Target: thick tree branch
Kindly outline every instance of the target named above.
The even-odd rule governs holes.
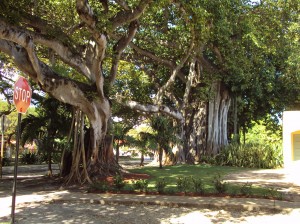
[[[80,18],[87,26],[92,34],[94,39],[97,43],[99,48],[98,49],[99,53],[98,51],[97,57],[102,57],[103,60],[104,53],[106,46],[106,39],[105,35],[101,33],[96,29],[97,19],[93,12],[93,11],[87,0],[77,0],[76,2],[76,6],[77,12]]]
[[[188,103],[188,100],[192,85],[193,79],[195,78],[196,74],[195,75],[196,71],[195,64],[196,62],[194,58],[193,60],[190,64],[190,68],[188,78],[186,83],[185,92],[184,92],[182,108],[185,108]]]
[[[145,56],[150,58],[155,61],[166,66],[170,68],[175,68],[176,64],[175,64],[172,62],[168,60],[164,59],[161,58],[157,56],[153,53],[150,52],[150,51],[143,49],[139,47],[133,43],[132,42],[128,45],[132,48],[138,53]]]
[[[214,74],[216,74],[220,72],[217,68],[202,55],[199,58],[199,60],[204,69],[205,69],[211,73]]]
[[[11,41],[18,44],[24,48],[27,52],[28,57],[31,65],[37,78],[41,81],[42,83],[44,78],[41,72],[39,61],[35,53],[34,48],[32,37],[25,32],[10,27],[5,23],[1,21],[0,22],[0,38],[4,40]]]
[[[132,21],[129,26],[128,33],[128,34],[123,36],[115,45],[113,48],[114,54],[112,61],[112,65],[110,73],[110,84],[112,85],[114,83],[117,72],[119,62],[121,55],[123,51],[128,45],[132,40],[136,33],[138,26],[138,22],[136,21]]]
[[[130,9],[127,3],[123,0],[115,0],[115,2],[117,2],[122,8],[126,10],[130,10]]]
[[[41,66],[42,64],[38,58],[35,52],[33,39],[31,35],[25,31],[22,30],[8,25],[2,21],[0,21],[0,38],[3,40],[7,40],[8,42],[4,42],[3,50],[7,53],[14,52],[18,54],[19,53],[19,57],[20,57],[22,52],[23,56],[22,58],[24,61],[25,57],[28,59],[27,65],[28,64],[32,66],[30,68],[28,65],[24,72],[28,72],[28,69],[32,71],[30,71],[30,76],[37,81],[43,86],[44,84],[45,76],[41,70],[42,70]],[[9,43],[9,42],[13,42],[23,47],[24,48],[20,48],[19,52],[14,47],[13,45]],[[24,66],[20,64],[18,64],[22,67]],[[16,61],[18,60],[17,58]]]
[[[143,105],[135,101],[125,101],[122,99],[117,97],[117,101],[118,103],[131,109],[134,110],[147,113],[163,113],[178,120],[183,120],[183,117],[181,113],[177,111],[173,110],[166,106],[162,105],[158,106],[159,105],[153,105],[147,104],[149,105]]]
[[[86,23],[86,24],[90,29],[94,30],[96,26],[97,21],[92,9],[88,3],[88,1],[86,0],[77,0],[76,2],[76,6],[77,12],[80,17],[81,20]]]
[[[90,69],[82,58],[83,58],[83,56],[79,54],[75,54],[70,51],[69,48],[62,43],[56,40],[53,40],[45,38],[45,36],[34,33],[31,33],[31,35],[36,43],[37,43],[41,44],[50,48],[67,64],[76,69],[79,73],[83,74],[86,78],[92,82],[95,82],[95,75],[91,69]]]
[[[10,56],[14,61],[18,68],[26,74],[30,74],[30,77],[35,80],[37,81],[37,76],[31,64],[28,60],[28,55],[24,48],[21,47],[12,42],[0,39],[0,51],[1,51]]]
[[[141,0],[139,4],[136,8],[132,10],[120,11],[115,17],[111,19],[112,25],[112,30],[114,30],[118,27],[126,23],[128,23],[138,19],[142,14],[145,10],[148,5],[153,1],[151,0]]]
[[[147,57],[150,58],[158,63],[166,66],[167,67],[172,69],[173,71],[176,67],[176,64],[166,59],[163,59],[155,55],[155,54],[143,49],[139,47],[133,43],[131,43],[133,42],[129,43],[129,46],[133,48],[137,53]],[[182,80],[180,81],[186,82],[185,75],[179,70],[177,73],[178,77]]]
[[[97,18],[94,14],[92,9],[88,3],[88,0],[77,0],[76,3],[76,7],[78,14],[80,18],[87,26],[91,33],[96,44],[95,44],[91,40],[88,46],[88,53],[86,56],[87,64],[89,64],[89,66],[96,79],[96,84],[100,97],[104,99],[104,94],[103,89],[104,79],[102,75],[101,66],[101,62],[103,61],[107,44],[106,36],[98,31],[96,27],[97,22]]]
[[[8,55],[12,58],[13,58],[15,64],[19,69],[30,77],[38,82],[37,75],[36,75],[34,70],[29,59],[27,52],[24,48],[16,44],[15,43],[0,39],[0,51]],[[72,80],[83,92],[95,91],[96,87],[92,85],[87,85],[87,84]],[[53,72],[51,72],[51,74],[56,74]],[[72,81],[69,78],[68,81]],[[57,76],[59,75],[55,75],[55,77]],[[44,66],[46,66],[45,63]]]
[[[24,30],[21,28],[10,25],[0,20],[0,25],[1,23],[2,30],[7,29],[7,30],[12,29],[21,34],[22,33],[26,34],[28,37],[32,37],[34,41],[35,42],[41,44],[50,48],[67,64],[75,68],[78,72],[83,74],[84,75],[90,80],[95,83],[95,77],[90,68],[87,67],[85,63],[82,59],[81,55],[77,54],[75,54],[71,51],[70,51],[68,47],[61,42],[56,39],[49,39],[44,36],[44,35],[34,32],[26,30]]]
[[[83,111],[88,114],[95,114],[92,112],[93,108],[91,105],[90,100],[85,96],[86,90],[93,90],[92,87],[84,84],[75,82],[67,78],[61,77],[57,74],[48,66],[42,62],[38,61],[40,71],[42,74],[43,80],[41,81],[39,76],[37,76],[36,71],[33,67],[28,65],[32,64],[30,58],[24,48],[20,46],[18,46],[11,42],[0,39],[0,50],[7,54],[12,58],[19,69],[33,79],[40,85],[43,90],[62,102],[67,103],[74,106],[79,108]]]
[[[216,46],[212,46],[213,51],[215,54],[220,64],[223,64],[224,62],[222,55],[218,47]]]
[[[161,103],[163,94],[167,91],[174,82],[177,75],[180,70],[186,62],[192,51],[194,47],[194,41],[192,38],[191,44],[185,55],[183,55],[182,60],[181,58],[180,62],[172,72],[172,73],[169,79],[165,84],[165,85],[161,87],[156,96],[156,98],[155,102],[158,104],[160,104]]]
[[[52,36],[64,43],[65,45],[71,41],[70,37],[62,30],[62,28],[49,23],[45,20],[44,20],[40,17],[24,12],[10,6],[10,10],[12,10],[12,13],[17,13],[20,18],[21,23],[25,23],[24,26],[27,27],[33,28],[34,32],[48,36]],[[73,51],[76,49],[72,49]]]

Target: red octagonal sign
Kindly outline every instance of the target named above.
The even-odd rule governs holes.
[[[16,82],[14,86],[13,101],[15,105],[18,112],[21,113],[26,113],[27,110],[30,105],[32,93],[31,87],[29,86],[28,82],[25,78],[20,76]]]

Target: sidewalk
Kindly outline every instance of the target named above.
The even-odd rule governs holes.
[[[99,204],[113,204],[136,205],[142,204],[145,205],[155,205],[175,207],[185,207],[204,208],[213,209],[218,208],[230,210],[232,209],[237,210],[257,211],[278,212],[290,212],[293,210],[300,210],[300,202],[294,202],[274,200],[265,199],[249,198],[235,198],[213,197],[199,197],[177,196],[155,195],[146,195],[142,194],[138,195],[132,194],[101,194],[85,193],[74,192],[70,193],[66,193],[62,194],[57,197],[52,199],[52,202],[75,202]]]
[[[43,223],[83,223],[116,224],[120,223],[129,224],[137,224],[141,223],[154,224],[172,224],[179,223],[186,224],[203,223],[207,224],[220,223],[242,223],[253,224],[268,223],[277,224],[288,223],[295,224],[299,222],[300,212],[300,206],[298,202],[292,202],[274,201],[270,200],[258,199],[215,198],[197,197],[153,195],[104,194],[89,194],[81,192],[57,191],[47,192],[29,193],[26,195],[21,193],[17,196],[16,219],[16,223],[28,224]],[[10,207],[11,197],[0,198],[0,222],[9,222],[10,218]]]
[[[287,213],[294,212],[299,213],[300,218],[300,202],[293,202],[273,200],[264,199],[248,198],[201,197],[176,196],[154,195],[147,195],[139,194],[141,195],[125,194],[100,194],[64,191],[46,191],[42,192],[37,192],[35,195],[28,192],[19,192],[16,200],[17,208],[27,207],[25,206],[32,203],[51,203],[49,204],[66,203],[94,204],[107,205],[125,205],[129,206],[150,205],[155,205],[173,207],[181,207],[205,209],[220,209],[238,211],[252,211],[259,212],[261,211],[269,213]],[[11,196],[7,195],[6,197],[1,197],[0,210],[0,218],[9,216],[11,211],[10,204],[11,206]]]

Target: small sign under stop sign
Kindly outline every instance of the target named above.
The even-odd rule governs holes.
[[[13,101],[15,105],[18,112],[21,113],[26,113],[26,112],[30,105],[32,93],[31,87],[30,86],[25,78],[20,76],[16,82],[14,86]]]

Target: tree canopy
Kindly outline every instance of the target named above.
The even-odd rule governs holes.
[[[174,119],[173,125],[178,127],[176,135],[182,140],[179,147],[180,161],[184,162],[201,154],[217,154],[227,143],[233,131],[231,126],[247,128],[253,120],[260,120],[268,114],[275,115],[287,108],[297,108],[299,97],[299,1],[295,0],[262,1],[236,0],[213,1],[205,0],[164,0],[160,1],[146,0],[117,0],[113,1],[79,0],[61,0],[41,1],[22,0],[14,1],[5,0],[0,2],[0,45],[1,59],[10,62],[26,75],[44,91],[51,96],[80,110],[87,116],[92,133],[90,139],[92,143],[88,154],[92,159],[88,163],[96,166],[92,170],[100,171],[95,164],[106,164],[111,161],[105,148],[104,140],[109,128],[109,121],[112,112],[119,116],[128,110],[136,111],[131,115],[146,117],[152,114],[163,114]],[[1,81],[1,90],[6,87]]]

